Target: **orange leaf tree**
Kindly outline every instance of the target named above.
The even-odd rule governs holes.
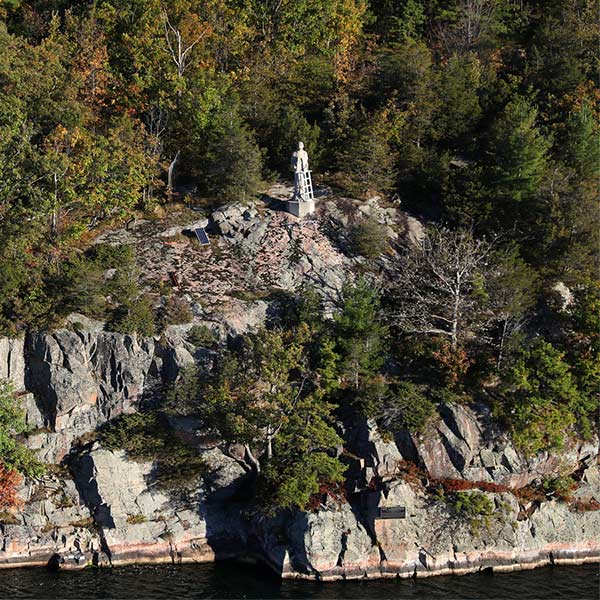
[[[22,479],[21,475],[17,471],[7,468],[0,462],[0,510],[5,510],[18,505],[19,501],[17,494],[17,489]]]

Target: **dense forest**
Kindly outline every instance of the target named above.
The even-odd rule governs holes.
[[[269,182],[288,175],[290,150],[303,139],[320,182],[347,196],[362,199],[378,194],[430,226],[420,251],[399,250],[383,277],[379,257],[390,254],[374,222],[354,230],[354,250],[367,258],[360,276],[345,288],[333,320],[323,321],[319,295],[305,289],[278,326],[247,336],[243,344],[224,349],[210,389],[198,400],[198,374],[190,371],[170,393],[162,414],[196,414],[225,440],[242,443],[259,473],[259,496],[278,506],[306,505],[319,486],[343,481],[343,459],[328,450],[342,443],[333,421],[358,413],[377,420],[382,430],[421,429],[440,402],[486,400],[526,452],[561,447],[570,435],[589,436],[595,427],[600,379],[600,322],[598,177],[600,173],[597,0],[166,0],[0,0],[0,334],[18,336],[29,330],[54,328],[72,310],[103,317],[113,330],[153,334],[160,323],[148,323],[150,308],[133,282],[130,249],[87,248],[96,233],[179,200],[212,206],[251,199]],[[128,445],[141,438],[145,456],[153,454],[144,429],[159,417],[151,412],[130,417],[104,431],[107,444]],[[118,272],[108,285],[101,274],[114,265]],[[199,344],[216,344],[198,327]],[[107,306],[104,296],[120,297],[119,306]],[[17,470],[23,459],[4,460]]]

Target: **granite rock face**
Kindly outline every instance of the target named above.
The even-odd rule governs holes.
[[[108,420],[121,414],[134,411],[141,401],[161,380],[161,358],[155,354],[155,343],[153,339],[100,331],[75,331],[63,329],[50,334],[34,333],[27,337],[24,350],[26,355],[25,386],[35,397],[35,405],[39,414],[28,404],[27,420],[42,421],[47,430],[30,437],[28,441],[30,447],[37,450],[44,461],[59,462],[68,451],[73,440]]]
[[[440,407],[440,417],[424,435],[412,435],[405,431],[399,432],[395,437],[395,444],[404,459],[416,462],[434,479],[452,478],[491,482],[519,489],[535,480],[560,472],[569,473],[594,460],[598,454],[598,438],[573,444],[560,453],[541,452],[532,458],[526,458],[516,449],[505,432],[499,430],[492,420],[489,407],[482,404],[470,406],[447,404]]]
[[[147,484],[153,464],[128,461],[124,452],[114,452],[97,446],[78,456],[72,467],[76,483],[83,500],[90,510],[102,541],[102,554],[98,560],[112,564],[126,563],[142,559],[159,562],[166,562],[210,551],[205,547],[206,529],[205,524],[198,512],[187,507],[178,508],[172,504],[168,495]]]
[[[563,503],[555,501],[545,502],[527,519],[520,519],[520,506],[512,494],[485,494],[496,509],[489,519],[466,517],[444,502],[435,502],[403,481],[395,481],[372,507],[359,511],[347,505],[307,515],[298,515],[285,527],[288,542],[278,546],[271,537],[265,553],[271,565],[277,565],[283,577],[310,577],[324,580],[344,578],[428,576],[438,574],[460,574],[486,569],[501,571],[527,569],[550,563],[563,564],[600,560],[600,517],[598,511],[575,513]],[[378,513],[379,508],[401,506],[406,507],[406,519],[380,519]],[[285,557],[277,562],[273,557]]]
[[[25,371],[24,348],[24,341],[22,338],[14,339],[4,337],[0,339],[0,379],[6,380],[10,381],[16,391],[21,391],[25,389]]]
[[[193,363],[200,364],[208,371],[212,368],[215,353],[203,348],[196,348],[185,339],[190,326],[174,326],[167,329],[160,343],[153,338],[104,331],[102,324],[74,314],[69,320],[69,326],[51,333],[31,333],[23,340],[0,339],[0,378],[11,380],[25,410],[27,423],[34,432],[26,441],[45,462],[58,463],[68,453],[74,440],[114,417],[137,410],[141,402],[154,396],[164,384],[174,381],[182,368]],[[72,326],[84,322],[85,329]]]
[[[59,562],[55,565],[70,568],[82,568],[92,561],[94,554],[100,550],[101,541],[96,532],[91,514],[87,506],[82,503],[74,482],[68,475],[59,476],[49,475],[38,481],[28,481],[23,484],[19,494],[23,502],[22,509],[16,511],[0,525],[1,542],[0,547],[0,566],[37,566],[46,565],[58,557]]]
[[[26,442],[47,463],[62,463],[39,481],[26,481],[19,490],[24,505],[10,515],[0,514],[0,566],[51,565],[74,569],[88,564],[207,561],[220,558],[257,558],[285,577],[331,579],[460,573],[484,568],[503,570],[531,567],[549,562],[599,560],[600,510],[576,511],[599,504],[598,439],[572,445],[560,453],[541,453],[530,459],[521,455],[505,433],[497,428],[485,404],[439,406],[439,416],[423,436],[400,431],[383,436],[371,420],[344,424],[345,460],[349,460],[347,498],[340,502],[324,499],[315,512],[286,511],[275,516],[260,515],[246,503],[252,483],[252,469],[245,463],[242,449],[220,445],[202,430],[201,421],[174,417],[171,424],[179,436],[195,446],[207,465],[207,472],[184,494],[158,489],[152,462],[134,462],[123,451],[111,451],[86,436],[108,420],[153,401],[164,385],[175,381],[184,367],[195,363],[210,373],[216,354],[187,340],[192,324],[205,324],[224,340],[261,326],[276,313],[276,297],[311,283],[333,304],[361,257],[347,257],[340,238],[352,223],[344,204],[351,203],[359,218],[373,218],[389,228],[390,239],[402,233],[408,243],[418,244],[424,230],[420,223],[394,209],[382,207],[376,199],[360,204],[320,199],[313,220],[300,221],[283,212],[236,204],[215,210],[209,221],[196,219],[192,226],[208,226],[211,245],[203,248],[180,232],[191,224],[190,217],[179,224],[163,223],[161,232],[155,231],[156,222],[140,221],[123,231],[105,233],[101,239],[108,243],[136,243],[140,270],[150,285],[176,271],[179,294],[189,300],[195,323],[169,327],[159,339],[106,332],[102,324],[78,315],[69,319],[66,327],[52,333],[30,333],[24,340],[0,339],[0,379],[10,379],[18,393],[32,431]],[[408,461],[419,465],[424,480],[458,479],[499,484],[515,490],[549,475],[579,473],[574,506],[554,500],[522,502],[513,493],[487,494],[494,513],[488,519],[466,517],[450,501],[425,494],[423,482],[411,480],[403,469]],[[381,509],[404,507],[406,518],[381,519]]]

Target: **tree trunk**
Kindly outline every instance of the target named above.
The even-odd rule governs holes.
[[[456,350],[458,343],[458,331],[459,309],[459,295],[457,294],[454,300],[453,315],[452,322],[451,341],[452,349]]]
[[[273,450],[272,445],[273,435],[273,431],[271,427],[271,425],[270,424],[267,428],[267,460],[270,460],[272,458]]]
[[[174,158],[170,164],[168,170],[168,180],[167,189],[169,194],[171,194],[173,190],[173,179],[174,169],[180,155],[180,151],[178,150]]]
[[[254,470],[256,474],[260,474],[260,464],[258,460],[254,456],[249,446],[246,444],[244,447],[246,458]]]
[[[504,321],[502,333],[500,341],[498,358],[497,363],[496,370],[500,370],[501,366],[504,356],[504,348],[505,342],[508,326],[508,318],[505,318]]]
[[[51,238],[55,238],[57,234],[58,226],[58,176],[55,172],[53,176],[54,186],[54,204],[52,213],[51,226]]]

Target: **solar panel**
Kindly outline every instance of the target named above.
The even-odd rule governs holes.
[[[208,245],[210,244],[209,239],[204,229],[205,228],[198,228],[194,230],[194,232],[201,245]]]

